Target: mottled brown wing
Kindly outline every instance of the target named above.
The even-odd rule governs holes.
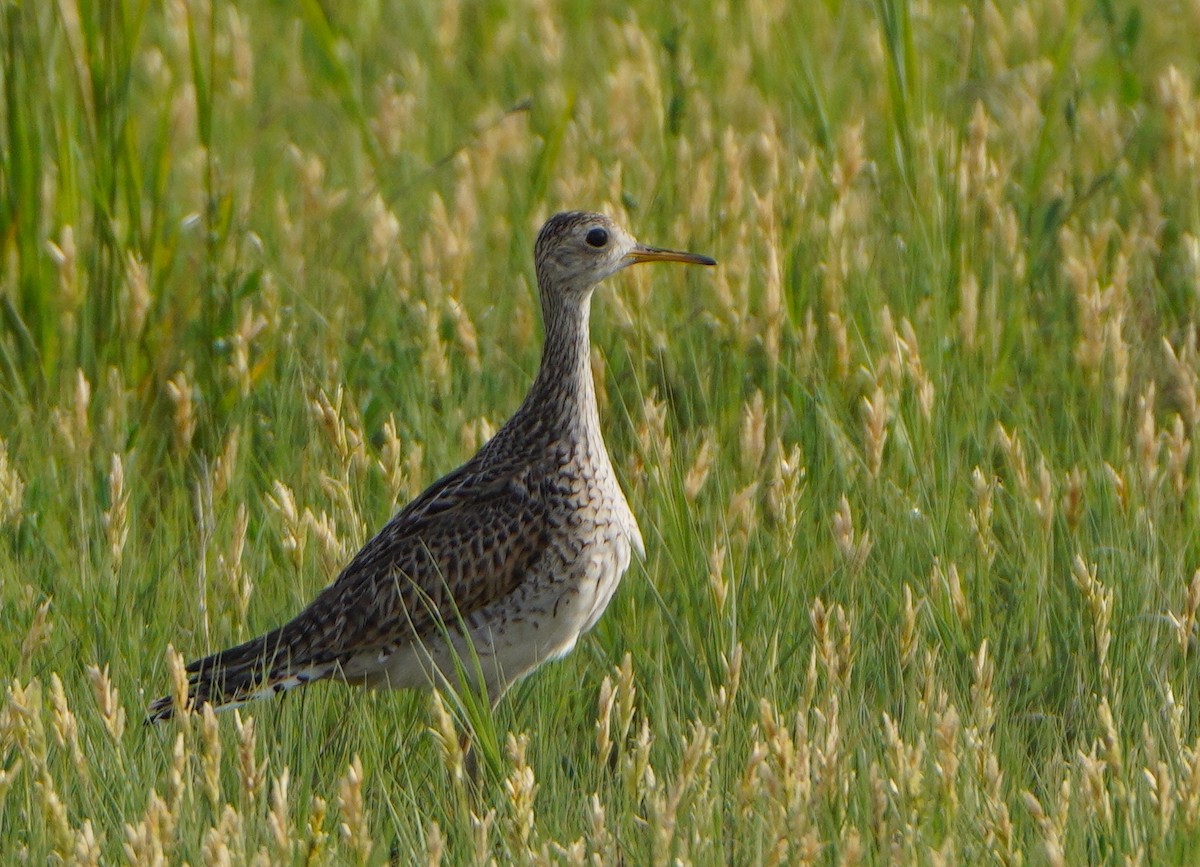
[[[438,482],[396,516],[353,558],[334,583],[321,592],[293,622],[305,632],[292,646],[292,657],[334,661],[427,637],[445,625],[450,626],[515,589],[547,546],[550,528],[544,493],[533,479],[538,477],[528,466],[484,473],[472,472],[468,465]],[[296,644],[309,646],[310,654]]]

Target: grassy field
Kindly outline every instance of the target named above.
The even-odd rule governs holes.
[[[588,4],[573,0],[239,3],[216,0],[0,0],[0,807],[3,863],[903,863],[1191,863],[1200,844],[1200,538],[1200,454],[1200,5],[1194,2],[747,2]],[[146,701],[170,690],[172,650],[188,659],[275,625],[305,602],[402,502],[467,457],[521,401],[541,351],[530,247],[541,219],[564,207],[607,211],[647,242],[715,255],[719,269],[640,268],[599,290],[593,317],[594,360],[608,444],[648,545],[594,633],[513,691],[492,717],[467,695],[374,694],[328,683],[232,714],[141,727]],[[457,735],[469,726],[479,734],[480,778],[464,778]]]

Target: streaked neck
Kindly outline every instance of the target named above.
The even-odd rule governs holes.
[[[546,414],[546,421],[555,426],[558,422],[568,429],[582,427],[584,433],[599,435],[600,431],[595,390],[590,361],[591,350],[589,328],[591,293],[579,302],[569,301],[543,306],[546,336],[539,370],[526,403],[538,405]]]

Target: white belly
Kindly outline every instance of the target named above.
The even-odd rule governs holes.
[[[607,607],[631,561],[634,542],[640,542],[640,535],[632,539],[624,529],[614,525],[611,532],[587,547],[567,569],[573,574],[548,576],[525,583],[504,599],[473,614],[466,623],[471,640],[466,642],[458,624],[449,624],[446,633],[398,649],[385,659],[376,658],[346,667],[348,677],[363,677],[369,686],[396,688],[423,688],[446,682],[458,688],[460,669],[476,685],[482,680],[494,701],[513,683],[547,661],[563,657],[574,648],[579,636],[593,627]]]

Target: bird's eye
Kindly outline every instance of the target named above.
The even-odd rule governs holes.
[[[604,228],[597,227],[592,229],[586,234],[585,239],[587,244],[595,248],[602,248],[607,244],[609,237],[608,233]]]

